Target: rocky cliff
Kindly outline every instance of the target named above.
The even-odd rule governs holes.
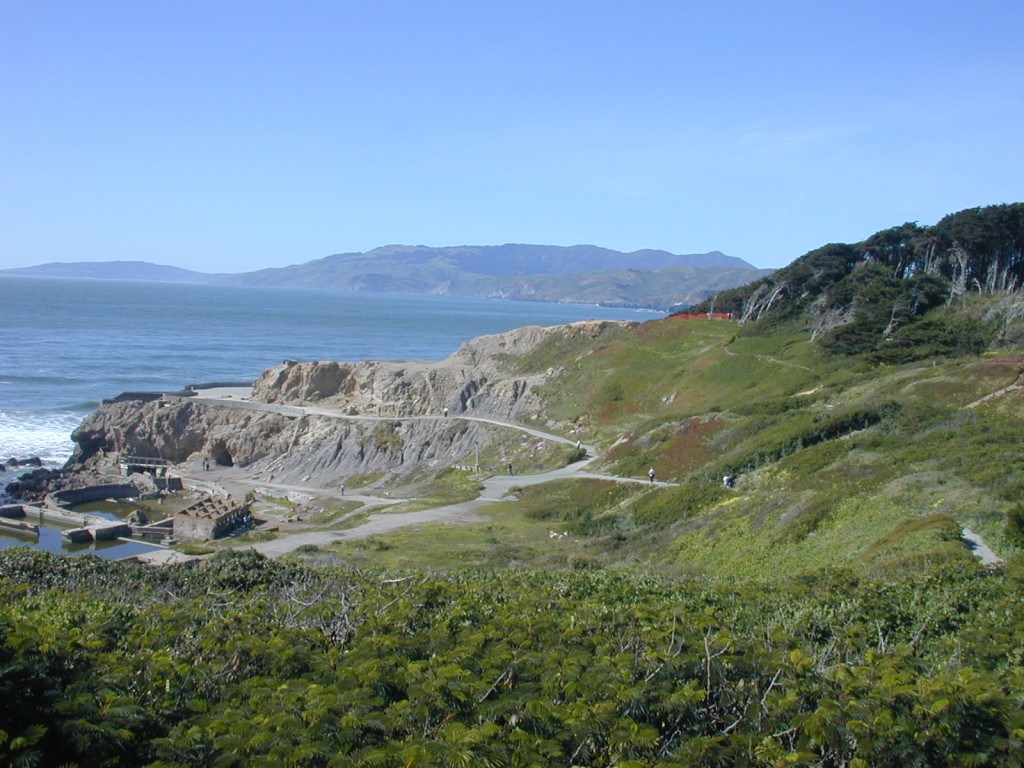
[[[438,362],[286,362],[268,369],[254,384],[253,400],[266,403],[322,403],[349,414],[401,417],[442,414],[446,407],[452,414],[472,411],[473,415],[505,420],[528,418],[539,412],[541,404],[533,394],[534,386],[546,378],[549,371],[523,372],[510,362],[512,358],[526,354],[552,335],[599,335],[608,327],[623,324],[606,322],[585,322],[550,328],[528,327],[501,334],[480,337],[465,344],[446,360]]]
[[[218,401],[174,396],[110,400],[88,417],[72,435],[77,447],[70,464],[84,466],[103,463],[118,454],[159,457],[175,464],[206,457],[219,464],[240,466],[273,481],[335,487],[351,475],[423,476],[453,464],[471,463],[466,457],[496,444],[510,445],[524,438],[485,420],[531,423],[542,416],[542,402],[536,390],[555,371],[551,369],[533,370],[522,364],[528,354],[547,341],[584,347],[603,334],[634,324],[595,321],[548,328],[531,327],[475,339],[441,362],[285,362],[266,371],[254,385],[250,402]]]

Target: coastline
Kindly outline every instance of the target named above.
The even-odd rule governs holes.
[[[189,382],[249,382],[282,360],[442,360],[471,338],[530,325],[558,325],[590,318],[637,321],[656,317],[654,312],[576,304],[422,295],[329,292],[310,289],[203,285],[93,279],[18,277],[0,274],[0,300],[5,308],[6,333],[0,336],[0,358],[5,362],[0,377],[0,463],[11,457],[40,456],[48,469],[61,468],[74,452],[69,434],[105,399],[127,391],[176,391]],[[0,488],[24,473],[18,471],[0,473]],[[89,313],[83,317],[83,302],[87,297]]]

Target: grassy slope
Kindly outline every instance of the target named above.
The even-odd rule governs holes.
[[[1022,366],[1021,356],[1004,355],[868,369],[843,358],[828,357],[801,332],[745,337],[735,323],[665,320],[587,340],[555,337],[528,357],[507,362],[523,371],[557,369],[544,391],[550,430],[566,433],[577,425],[585,441],[603,445],[606,472],[642,477],[649,465],[678,488],[656,489],[576,480],[528,490],[519,501],[493,506],[488,523],[430,531],[405,531],[378,542],[342,544],[339,555],[369,564],[594,566],[611,565],[737,578],[779,576],[834,564],[872,571],[928,559],[970,559],[959,538],[959,525],[973,527],[1003,556],[1016,552],[1003,533],[1006,509],[1020,495],[1024,464],[1017,449],[1024,437],[1020,395],[1011,392],[970,409],[965,406],[1016,381]],[[725,473],[738,475],[735,491],[720,488]]]

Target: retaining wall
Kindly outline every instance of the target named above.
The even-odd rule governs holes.
[[[140,490],[130,483],[91,486],[84,488],[57,491],[47,496],[47,503],[59,506],[72,505],[110,498],[121,498],[134,497],[140,495]]]

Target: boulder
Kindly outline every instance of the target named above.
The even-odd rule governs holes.
[[[37,456],[33,457],[23,458],[10,457],[5,464],[9,467],[15,467],[30,466],[41,467],[43,463],[41,459]]]
[[[51,491],[56,489],[56,482],[60,476],[60,472],[56,470],[42,469],[37,469],[31,472],[23,474],[15,481],[7,484],[5,491],[9,497],[30,500],[38,500],[44,498]]]

